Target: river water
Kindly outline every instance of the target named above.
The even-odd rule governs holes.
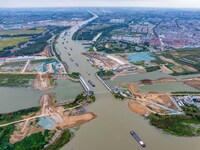
[[[107,92],[105,88],[95,76],[94,74],[96,70],[90,64],[80,53],[86,51],[81,44],[81,42],[72,41],[71,38],[73,34],[77,29],[79,27],[74,27],[69,30],[70,35],[65,40],[63,39],[64,33],[61,34],[58,42],[57,47],[61,53],[61,58],[66,61],[69,66],[69,72],[76,71],[80,72],[85,80],[92,80],[97,87],[91,89],[98,93],[95,94],[96,98],[96,102],[91,105],[87,107],[87,110],[93,112],[97,114],[97,118],[88,123],[82,125],[73,138],[69,143],[62,148],[62,150],[138,150],[142,149],[130,135],[129,132],[132,130],[136,131],[140,137],[144,140],[147,145],[146,150],[188,150],[190,149],[195,150],[199,150],[200,144],[200,137],[191,138],[177,137],[164,134],[160,131],[151,126],[147,120],[140,116],[131,112],[128,107],[127,101],[116,100],[111,93]],[[148,74],[140,75],[133,75],[129,77],[122,77],[118,78],[112,82],[108,83],[114,85],[121,82],[137,81],[146,78],[156,79],[162,77],[167,77],[164,74],[157,72]],[[71,52],[71,56],[68,56],[67,52]],[[69,61],[71,57],[75,61]],[[76,66],[75,63],[79,63],[79,67]],[[71,46],[73,50],[69,50]],[[87,75],[89,71],[91,75]],[[67,46],[67,49],[63,48]]]
[[[35,90],[32,88],[10,88],[0,87],[0,96],[1,94],[0,103],[0,113],[3,113],[16,111],[18,110],[36,106],[40,106],[38,102],[42,94],[49,93],[55,93],[56,100],[59,102],[64,100],[74,98],[80,93],[84,91],[84,90],[80,84],[69,80],[56,80],[57,84],[55,88],[50,90],[41,91],[37,90]]]

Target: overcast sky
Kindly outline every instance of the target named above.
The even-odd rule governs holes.
[[[193,8],[200,8],[200,0],[0,0],[0,7],[75,7],[94,6],[112,6],[139,7],[170,7]]]

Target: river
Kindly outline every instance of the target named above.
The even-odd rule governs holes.
[[[81,54],[81,52],[85,52],[84,48],[81,44],[81,42],[73,41],[72,36],[79,26],[75,26],[68,31],[69,37],[68,35],[64,41],[64,32],[59,36],[57,47],[61,53],[61,57],[63,61],[67,62],[70,72],[76,71],[81,73],[81,74],[85,80],[92,80],[96,86],[95,88],[92,87],[90,88],[96,92],[102,92],[98,94],[95,94],[96,98],[96,102],[88,106],[86,110],[93,112],[97,114],[97,118],[88,123],[82,125],[73,138],[69,143],[62,148],[62,150],[138,150],[142,149],[129,134],[130,130],[135,130],[138,134],[145,142],[147,145],[146,150],[188,150],[190,149],[195,150],[199,150],[200,145],[199,141],[200,139],[199,137],[191,138],[177,137],[164,134],[160,131],[149,125],[149,122],[142,117],[136,114],[132,113],[129,109],[126,101],[116,100],[111,93],[108,93],[105,87],[101,83],[95,76],[96,69],[92,67],[90,63]],[[132,75],[129,80],[134,81],[149,77],[148,73],[143,75]],[[164,75],[157,72],[151,78],[158,78],[164,76]],[[122,81],[127,82],[127,77],[121,77],[115,81],[117,82]],[[68,56],[68,52],[70,52],[72,56]],[[76,67],[75,63],[80,64]],[[74,61],[70,61],[71,57]],[[87,75],[89,71],[91,75]],[[87,23],[88,21],[83,22]]]
[[[80,93],[84,91],[84,90],[80,84],[69,80],[57,80],[56,82],[57,84],[55,88],[53,89],[43,91],[37,90],[32,89],[34,88],[14,88],[0,87],[0,96],[1,94],[0,103],[1,103],[0,108],[0,113],[4,113],[16,111],[22,109],[28,108],[36,106],[40,106],[38,102],[42,94],[49,93],[55,93],[55,97],[58,102],[68,99],[70,99],[74,98]]]

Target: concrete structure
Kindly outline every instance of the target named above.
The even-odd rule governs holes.
[[[112,56],[108,55],[106,57],[116,62],[121,65],[124,65],[127,64],[122,61]]]
[[[80,82],[84,88],[88,93],[88,95],[91,95],[93,92],[86,83],[83,78],[84,77],[79,76]]]

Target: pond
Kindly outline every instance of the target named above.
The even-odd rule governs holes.
[[[128,54],[128,61],[131,62],[135,63],[137,62],[144,61],[148,61],[146,62],[150,61],[155,60],[155,58],[151,56],[149,52],[140,52],[138,53],[132,53]]]

